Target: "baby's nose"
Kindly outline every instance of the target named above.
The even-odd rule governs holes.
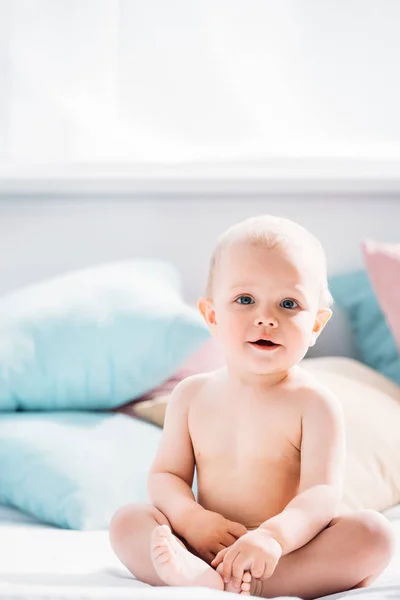
[[[276,318],[271,316],[266,317],[260,316],[259,315],[255,321],[255,324],[257,327],[264,326],[275,328],[279,325]]]

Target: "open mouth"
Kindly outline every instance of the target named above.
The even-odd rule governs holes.
[[[280,346],[280,345],[273,342],[270,340],[260,339],[253,342],[249,342],[253,345],[264,348],[276,348]]]

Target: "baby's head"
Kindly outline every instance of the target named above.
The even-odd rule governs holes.
[[[206,298],[199,300],[199,307],[212,332],[217,334],[224,348],[229,363],[258,375],[282,372],[301,361],[310,346],[314,344],[331,315],[332,299],[328,289],[325,254],[319,241],[303,227],[287,219],[264,215],[248,219],[229,228],[219,239],[211,259]]]

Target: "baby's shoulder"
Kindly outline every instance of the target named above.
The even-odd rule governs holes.
[[[215,387],[221,381],[222,369],[219,370],[208,372],[198,374],[186,377],[185,379],[178,383],[174,390],[173,395],[174,397],[190,403],[205,395],[209,395]]]
[[[291,383],[292,392],[301,402],[304,409],[311,410],[316,409],[320,410],[326,408],[327,410],[338,409],[340,406],[340,401],[330,388],[323,384],[316,376],[300,366],[298,366]]]

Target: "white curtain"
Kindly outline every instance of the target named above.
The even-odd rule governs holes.
[[[280,156],[400,156],[400,1],[394,0],[0,0],[0,160],[2,164],[139,163],[169,163],[191,161],[257,161]]]

